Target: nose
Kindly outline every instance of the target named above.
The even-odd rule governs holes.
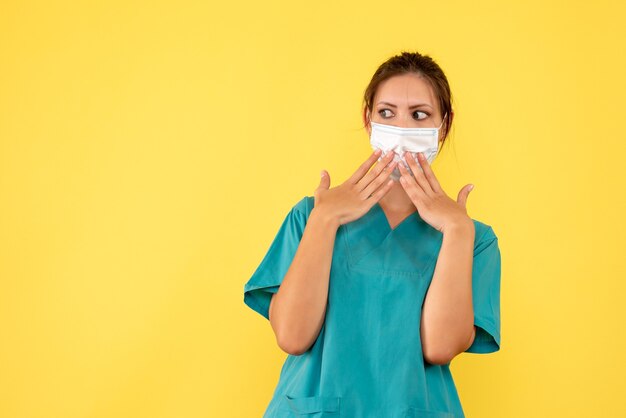
[[[411,115],[403,112],[402,115],[397,118],[393,122],[393,126],[399,127],[402,128],[412,128],[413,126],[411,123]]]

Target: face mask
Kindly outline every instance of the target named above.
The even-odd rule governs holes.
[[[441,124],[438,128],[404,128],[371,122],[371,127],[370,144],[374,150],[379,149],[383,151],[379,159],[379,161],[389,152],[395,152],[394,161],[398,161],[406,167],[411,172],[409,167],[404,158],[404,152],[407,151],[413,153],[422,152],[429,163],[432,163],[438,152],[439,131],[443,124],[443,120]],[[402,174],[396,166],[390,177],[398,181]],[[418,160],[418,166],[421,168]]]

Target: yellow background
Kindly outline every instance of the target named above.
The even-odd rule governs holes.
[[[271,397],[285,354],[278,348],[268,322],[243,304],[243,286],[262,258],[289,208],[317,187],[321,168],[329,170],[334,186],[344,180],[370,152],[367,136],[361,128],[360,107],[363,91],[378,65],[403,49],[430,54],[445,70],[452,88],[456,117],[450,143],[433,165],[435,172],[450,197],[467,183],[476,184],[468,199],[469,215],[492,226],[498,235],[502,256],[502,351],[491,355],[461,354],[451,365],[467,417],[626,417],[624,303],[626,289],[624,160],[626,156],[624,114],[626,96],[625,9],[619,2],[465,1],[166,2],[104,1],[98,2],[1,1],[0,6],[0,417],[260,417]]]

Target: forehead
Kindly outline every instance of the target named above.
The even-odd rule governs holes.
[[[436,109],[438,108],[436,96],[434,90],[428,81],[419,74],[410,73],[408,74],[396,75],[380,83],[374,97],[374,106],[380,101],[389,102],[399,106],[408,106],[418,103],[428,103]]]

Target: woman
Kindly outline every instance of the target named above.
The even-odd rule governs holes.
[[[453,115],[448,81],[440,68],[429,56],[405,52],[388,60],[378,68],[365,92],[363,118],[374,152],[343,184],[330,188],[330,176],[325,170],[314,196],[306,196],[290,210],[262,262],[244,287],[244,303],[270,320],[278,345],[289,354],[281,370],[280,379],[263,417],[408,417],[453,418],[465,417],[449,367],[451,360],[461,352],[488,353],[500,350],[500,253],[493,227],[468,217],[465,204],[472,185],[463,186],[455,202],[441,188],[429,164],[449,133]]]

